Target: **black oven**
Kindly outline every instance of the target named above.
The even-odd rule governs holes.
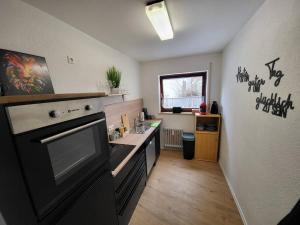
[[[109,155],[105,115],[103,111],[103,107],[99,98],[84,99],[26,105],[12,106],[7,107],[7,113],[15,139],[17,150],[30,195],[38,217],[41,220],[62,202],[68,198],[96,173],[99,168],[108,162]]]

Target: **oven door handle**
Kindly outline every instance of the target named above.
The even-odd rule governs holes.
[[[94,121],[84,125],[74,128],[58,134],[51,136],[41,140],[40,141],[41,144],[44,144],[57,139],[71,134],[84,129],[90,127],[94,125],[105,121],[105,119],[100,119],[95,121]]]

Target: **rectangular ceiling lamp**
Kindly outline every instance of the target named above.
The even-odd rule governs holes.
[[[156,2],[147,4],[145,10],[146,10],[146,14],[148,17],[154,28],[161,40],[164,40],[173,39],[174,36],[172,26],[169,17],[165,2],[163,1],[154,1]]]

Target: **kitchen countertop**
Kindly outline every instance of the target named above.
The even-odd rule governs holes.
[[[58,94],[52,94],[32,95],[26,95],[6,96],[1,96],[0,99],[0,104],[8,104],[27,103],[31,102],[30,103],[46,101],[61,100],[83,98],[102,97],[106,96],[104,92],[96,92],[92,93],[78,93]]]
[[[120,164],[112,171],[112,175],[115,177],[129,161],[147,139],[153,132],[156,128],[157,127],[151,127],[143,134],[130,133],[125,136],[125,137],[117,139],[116,141],[112,141],[109,143],[120,144],[135,145],[135,147]],[[161,120],[152,120],[150,121],[147,122],[159,122],[161,125]]]

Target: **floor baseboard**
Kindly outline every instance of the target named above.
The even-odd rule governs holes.
[[[228,179],[222,164],[221,164],[219,160],[219,164],[223,174],[229,187],[229,188],[234,200],[239,212],[241,217],[244,224],[244,225],[248,225],[248,224],[243,212],[238,200],[233,189],[229,180],[230,179]]]

